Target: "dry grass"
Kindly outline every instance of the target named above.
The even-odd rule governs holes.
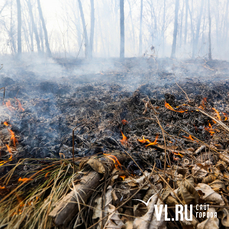
[[[49,163],[40,167],[39,170],[29,172],[30,176],[25,177],[32,179],[27,182],[18,183],[17,186],[1,199],[0,204],[0,228],[6,228],[10,229],[25,228],[31,229],[36,228],[40,229],[51,228],[52,224],[51,220],[48,216],[54,204],[70,190],[76,173],[75,174],[77,168],[69,161],[65,160],[55,160],[51,159]],[[16,172],[19,165],[24,165],[27,161],[27,166],[29,166],[28,159],[24,159],[16,164],[5,177],[1,178],[1,181],[7,186],[11,181],[12,176]],[[35,161],[35,159],[30,159],[30,163]]]

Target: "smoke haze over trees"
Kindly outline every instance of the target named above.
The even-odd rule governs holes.
[[[68,0],[64,1],[60,0],[0,0],[0,26],[1,30],[0,39],[0,54],[41,53],[43,52],[50,56],[61,57],[77,57],[81,58],[102,57],[127,57],[148,56],[180,58],[198,58],[229,59],[227,54],[229,50],[228,40],[229,22],[228,10],[229,6],[229,1],[225,0],[106,0]]]

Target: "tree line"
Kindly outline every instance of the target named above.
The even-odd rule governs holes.
[[[195,58],[199,56],[212,59],[212,54],[219,55],[222,50],[227,50],[226,46],[228,38],[228,29],[229,21],[228,16],[229,0],[223,0],[117,0],[68,0],[64,1],[56,0],[62,6],[57,15],[57,19],[55,32],[48,30],[49,18],[42,12],[45,5],[41,0],[4,0],[0,6],[0,20],[1,32],[0,39],[1,53],[6,53],[19,54],[23,52],[32,52],[45,53],[50,56],[65,52],[65,56],[75,53],[76,56],[91,58],[94,56],[118,56],[123,59],[126,56],[142,56],[153,55],[161,57],[167,56],[173,58],[181,56]]]

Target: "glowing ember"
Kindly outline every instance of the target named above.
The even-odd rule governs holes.
[[[141,143],[147,143],[145,142],[151,143],[151,141],[147,139],[144,138],[144,135],[143,138],[144,139],[136,139]]]
[[[2,166],[8,162],[11,161],[13,156],[11,148],[10,149],[9,145],[6,144],[7,149],[10,154],[10,156],[8,160],[4,161],[0,161],[0,166]]]
[[[127,137],[123,134],[122,130],[121,132],[123,139],[121,140],[120,141],[122,145],[126,145],[128,142],[127,141]]]
[[[165,107],[170,110],[173,111],[180,113],[183,113],[188,110],[182,111],[184,110],[175,110],[170,104],[165,101]],[[178,106],[177,108],[179,108]]]
[[[0,161],[0,166],[2,166],[8,162],[6,161]]]
[[[18,180],[18,182],[25,182],[32,181],[34,179],[28,178],[21,178],[21,176]]]
[[[129,124],[128,123],[128,121],[124,119],[121,121],[123,125]]]
[[[24,111],[24,109],[21,104],[19,100],[16,98],[15,98],[18,103],[19,110]]]
[[[212,125],[210,123],[209,121],[209,127],[205,127],[203,128],[211,134],[212,137],[214,133],[215,133],[213,127],[212,129]]]
[[[158,137],[160,136],[157,135],[154,142],[150,142],[147,146],[146,144],[146,147],[153,145],[156,145],[157,143]]]
[[[124,175],[123,175],[119,177],[123,180],[125,180],[126,176]]]
[[[156,145],[157,144],[158,136],[159,135],[157,135],[154,142],[152,142],[148,139],[145,139],[143,135],[143,139],[136,139],[141,143],[149,143],[149,144],[145,146],[147,147],[151,145]]]
[[[18,142],[16,138],[15,139],[15,135],[13,131],[9,129],[7,130],[10,132],[11,136],[10,141],[11,139],[13,141],[13,145],[16,146],[16,142]]]
[[[227,121],[228,119],[228,115],[226,113],[222,112],[225,117],[224,116],[224,121]]]
[[[16,196],[19,204],[19,207],[17,211],[13,213],[12,217],[14,215],[20,214],[19,215],[22,213],[22,210],[25,205],[20,197],[15,193]]]
[[[183,137],[189,140],[195,141],[190,134],[188,137],[184,136]]]
[[[51,172],[47,172],[45,175],[45,178],[47,178],[50,173]]]
[[[122,168],[122,165],[121,164],[117,158],[117,157],[113,155],[107,154],[104,153],[104,157],[105,156],[111,160],[112,160],[114,164],[116,169]]]
[[[11,104],[10,100],[9,99],[6,103],[7,108],[11,111],[15,110],[15,109]]]
[[[5,186],[0,186],[0,189],[5,189]]]
[[[9,126],[9,124],[5,121],[3,124],[6,126]]]
[[[218,120],[221,121],[221,117],[218,111],[214,108],[211,108],[216,112]]]
[[[180,153],[172,152],[173,154],[181,157],[182,158],[185,156]]]
[[[11,160],[12,158],[12,151],[8,144],[6,144],[7,149],[11,156],[10,157],[8,160]]]
[[[207,103],[207,98],[205,98],[207,97],[203,98],[201,102],[202,106],[202,107],[206,107],[205,106]]]

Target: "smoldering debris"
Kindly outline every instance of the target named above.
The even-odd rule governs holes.
[[[0,165],[0,210],[1,226],[7,227],[42,228],[62,227],[77,228],[100,227],[133,228],[173,228],[194,227],[205,228],[211,221],[191,211],[192,220],[165,221],[164,217],[175,218],[175,205],[194,206],[205,203],[211,207],[201,212],[218,214],[217,220],[212,219],[216,229],[222,225],[227,226],[228,178],[228,167],[229,159],[228,152],[229,142],[227,137],[229,108],[228,103],[229,82],[220,80],[219,73],[225,71],[224,62],[214,66],[201,61],[197,64],[203,70],[191,72],[192,68],[180,63],[183,67],[180,72],[187,71],[187,75],[177,82],[175,72],[170,72],[167,64],[167,72],[158,66],[166,60],[154,61],[145,60],[148,64],[144,74],[140,75],[135,60],[129,60],[125,63],[119,63],[120,70],[96,73],[94,78],[78,81],[81,75],[74,75],[74,70],[69,71],[65,82],[52,80],[30,79],[25,86],[24,80],[13,79],[6,87],[6,97],[1,107],[2,113],[0,129],[1,158]],[[206,69],[207,74],[217,75],[219,81],[186,79],[190,75],[199,74]],[[158,222],[153,205],[163,205],[162,212],[163,220]],[[2,81],[7,82],[5,74]],[[143,82],[140,86],[136,82]],[[212,70],[205,67],[209,66]]]

